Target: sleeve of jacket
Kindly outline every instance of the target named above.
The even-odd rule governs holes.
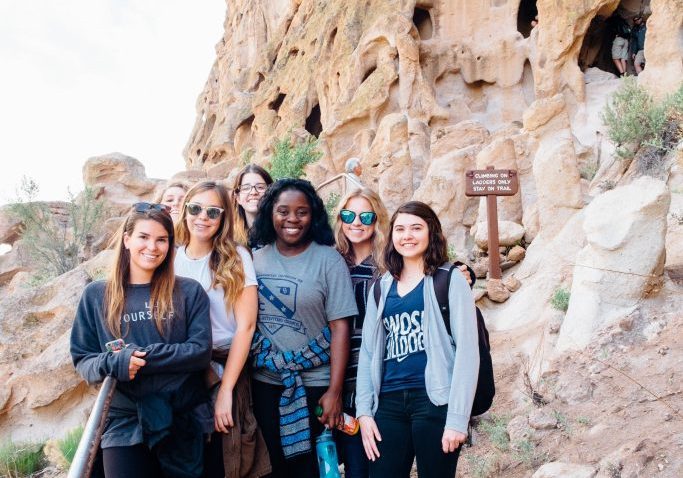
[[[373,355],[374,330],[377,319],[377,306],[373,292],[373,287],[380,287],[380,283],[378,280],[373,286],[369,288],[369,296],[367,297],[366,310],[362,331],[362,339],[359,354],[359,361],[357,370],[356,387],[356,416],[373,416],[374,393],[371,375],[371,371]]]
[[[141,349],[148,353],[144,358],[147,362],[145,366],[141,368],[139,373],[144,375],[148,374],[168,372],[178,373],[191,372],[201,370],[208,366],[210,361],[212,346],[211,326],[209,312],[209,301],[205,291],[198,285],[191,289],[192,295],[185,299],[186,306],[187,338],[183,343],[153,343]]]
[[[129,381],[128,364],[134,349],[127,348],[117,353],[102,351],[102,344],[112,338],[105,337],[100,338],[96,321],[98,320],[98,309],[102,308],[101,298],[94,284],[90,284],[84,291],[79,303],[74,323],[71,332],[70,351],[74,365],[79,373],[88,384],[100,383],[107,376],[112,376],[120,381]]]
[[[453,372],[449,397],[447,418],[445,428],[467,433],[468,424],[470,416],[478,379],[479,364],[478,336],[475,306],[473,296],[467,283],[461,274],[453,274],[449,286],[449,300],[451,329],[453,338],[456,346]]]

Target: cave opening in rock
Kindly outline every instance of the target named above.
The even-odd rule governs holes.
[[[521,0],[518,11],[517,20],[517,28],[524,38],[528,38],[534,26],[536,25],[538,12],[536,4],[536,0]]]
[[[284,101],[286,97],[286,94],[282,93],[280,93],[277,98],[273,101],[269,103],[269,109],[279,112],[279,109]]]
[[[585,71],[589,68],[596,68],[619,76],[620,72],[614,57],[624,55],[626,64],[626,74],[636,74],[636,70],[633,57],[642,45],[646,28],[638,35],[639,28],[635,24],[636,17],[644,18],[646,24],[650,11],[650,0],[622,0],[617,8],[611,15],[598,13],[592,20],[586,33],[579,53],[578,64],[581,70]]]
[[[413,18],[413,22],[417,29],[421,40],[426,40],[432,38],[433,32],[433,26],[430,12],[428,9],[422,8],[416,6],[414,10]]]
[[[305,125],[305,129],[312,135],[316,138],[318,138],[323,129],[321,121],[321,113],[319,105],[320,104],[316,104],[312,109],[310,113],[306,119]]]

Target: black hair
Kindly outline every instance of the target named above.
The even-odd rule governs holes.
[[[249,234],[249,242],[251,246],[272,244],[277,238],[272,219],[273,208],[281,193],[290,190],[298,191],[304,194],[311,209],[311,224],[305,238],[322,245],[332,246],[335,242],[333,233],[328,221],[328,216],[322,200],[318,195],[310,182],[302,179],[285,178],[278,180],[269,187],[260,201],[259,210]]]

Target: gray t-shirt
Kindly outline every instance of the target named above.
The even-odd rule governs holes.
[[[259,311],[257,324],[259,332],[268,338],[279,351],[294,351],[304,346],[319,334],[329,322],[358,314],[347,265],[340,254],[332,248],[313,242],[304,252],[292,257],[282,256],[273,243],[254,252],[254,263],[259,291]],[[305,386],[328,386],[330,377],[330,368],[329,364],[301,373]],[[263,369],[254,372],[254,379],[267,383],[281,384],[279,377]]]

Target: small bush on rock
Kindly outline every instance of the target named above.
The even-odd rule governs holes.
[[[616,145],[616,152],[620,158],[630,160],[635,158],[638,162],[635,169],[638,174],[659,177],[667,167],[663,160],[667,153],[673,150],[683,136],[682,126],[683,114],[683,83],[676,92],[661,101],[655,101],[647,91],[637,83],[636,77],[628,77],[623,80],[622,86],[614,94],[603,110],[602,119],[607,127],[609,139]]]
[[[561,288],[557,288],[554,292],[551,298],[551,306],[556,309],[566,312],[568,308],[570,297],[570,293],[567,289]]]
[[[269,172],[275,180],[283,178],[304,178],[306,174],[304,170],[306,166],[319,160],[323,153],[318,148],[318,141],[310,138],[303,142],[294,142],[290,134],[284,138],[275,142],[274,147],[274,151],[270,161],[271,164]]]

